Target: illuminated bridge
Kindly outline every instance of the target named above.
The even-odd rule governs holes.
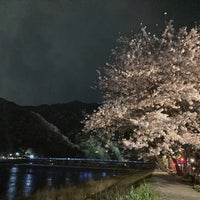
[[[0,159],[0,164],[9,164],[24,165],[43,166],[66,167],[87,168],[93,168],[122,169],[150,169],[154,167],[154,164],[150,162],[139,161],[111,160],[94,159],[78,158],[47,158],[43,157],[45,158],[27,158],[7,159]]]

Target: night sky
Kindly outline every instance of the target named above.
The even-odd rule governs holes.
[[[173,18],[176,27],[187,26],[193,26],[196,22],[200,23],[200,0],[93,0],[8,0],[0,0],[0,96],[21,105],[31,105],[63,103],[75,100],[86,102],[101,102],[100,93],[96,90],[91,89],[97,79],[96,69],[104,66],[110,54],[111,49],[116,46],[116,39],[121,35],[130,35],[131,32],[138,32],[141,22],[148,27],[151,32],[158,32],[162,30],[165,22]],[[163,14],[167,11],[167,15]]]

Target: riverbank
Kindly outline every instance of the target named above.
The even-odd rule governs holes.
[[[79,186],[74,186],[66,188],[56,189],[44,190],[36,192],[33,196],[32,196],[26,199],[29,200],[53,200],[57,199],[62,200],[66,200],[66,198],[72,200],[108,200],[115,199],[121,195],[122,195],[126,194],[132,185],[140,184],[138,183],[142,180],[152,175],[152,170],[141,171],[137,171],[131,172],[127,175],[119,176],[115,177],[107,178],[97,181],[91,180],[84,184]]]
[[[200,200],[200,193],[194,190],[191,185],[186,184],[180,177],[163,172],[157,171],[147,170],[145,171],[133,171],[126,175],[119,176],[106,178],[101,180],[91,180],[81,185],[77,186],[73,186],[65,188],[55,189],[56,188],[42,190],[37,192],[30,197],[25,200],[66,200],[66,198],[72,200],[112,200],[120,199],[124,196],[130,192],[130,188],[138,186],[143,183],[147,183],[150,188],[154,191],[159,200]]]
[[[142,183],[147,183],[154,192],[159,200],[199,200],[200,198],[200,192],[197,192],[194,188],[193,190],[193,185],[185,182],[182,177],[166,173],[167,172],[155,171],[147,172],[147,171],[142,173],[124,178],[123,178],[117,183],[106,189],[105,191],[97,193],[91,197],[83,199],[86,200],[99,200],[122,199],[118,197],[120,197],[124,196],[124,195],[129,193],[130,191],[131,186],[135,187],[140,185]]]
[[[118,177],[118,178],[117,182],[112,185],[104,190],[96,193],[94,195],[90,196],[84,200],[103,200],[120,199],[118,198],[128,193],[131,187],[134,186],[134,187],[138,186],[146,180],[144,179],[146,179],[152,176],[153,171],[151,170],[147,170],[145,171],[138,171],[138,172],[131,175],[131,174],[122,177]]]
[[[131,179],[122,179],[119,183],[115,185],[115,189],[108,189],[103,193],[107,194],[107,198],[106,199],[106,195],[99,195],[98,198],[91,198],[91,200],[93,199],[97,200],[124,199],[122,198],[115,198],[130,193],[130,188],[131,184],[134,187],[139,185],[142,183],[147,183],[151,190],[152,188],[153,192],[155,192],[157,198],[155,199],[164,200],[199,200],[200,198],[200,192],[198,192],[193,188],[193,184],[188,182],[185,182],[182,177],[159,171],[153,171],[152,173],[148,174],[148,173],[143,176],[138,175],[138,177],[128,177]],[[136,179],[139,178],[138,180]]]

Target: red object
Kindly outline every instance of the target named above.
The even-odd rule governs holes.
[[[172,162],[172,166],[175,167],[176,165],[176,163],[174,162]]]
[[[183,157],[182,157],[179,159],[181,163],[185,163],[183,162],[185,161]]]

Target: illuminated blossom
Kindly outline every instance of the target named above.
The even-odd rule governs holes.
[[[119,46],[113,50],[111,58],[111,63],[107,63],[105,67],[99,72],[99,87],[104,93],[104,100],[98,111],[92,114],[85,122],[85,131],[92,131],[98,133],[98,131],[104,132],[110,138],[117,135],[120,136],[122,143],[129,148],[137,149],[141,154],[141,156],[172,155],[176,153],[183,145],[190,145],[195,148],[200,148],[200,122],[199,118],[200,114],[200,37],[199,28],[196,27],[188,31],[186,27],[180,29],[176,32],[171,21],[166,27],[162,35],[159,37],[147,33],[144,27],[142,33],[130,38],[121,37],[119,40]],[[123,136],[128,133],[128,138]]]

